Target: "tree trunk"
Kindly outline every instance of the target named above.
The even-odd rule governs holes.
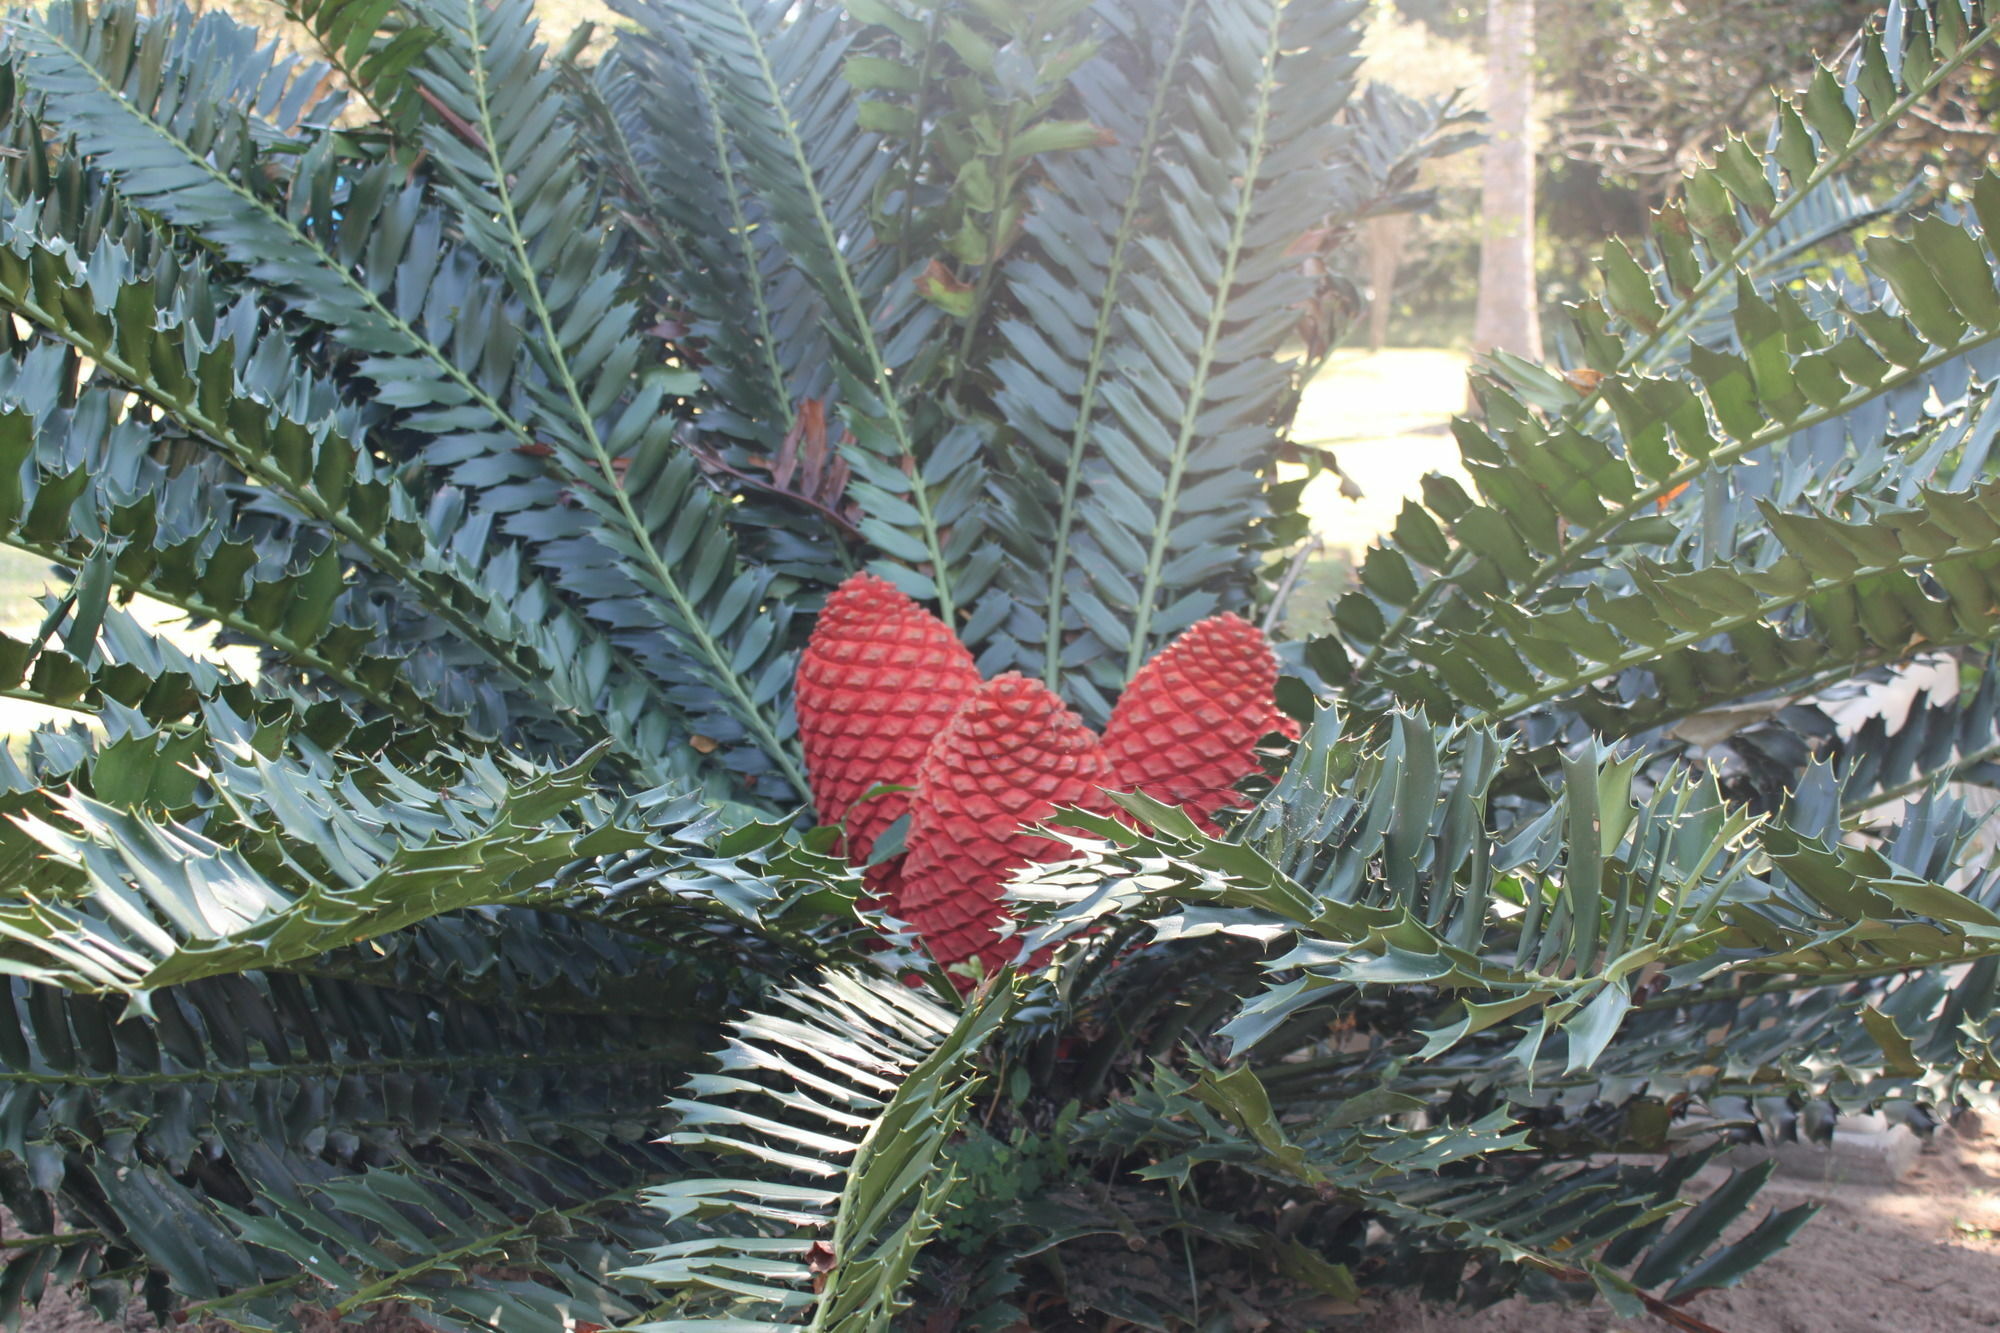
[[[1487,104],[1490,139],[1484,151],[1480,269],[1473,340],[1475,351],[1504,350],[1538,361],[1541,355],[1536,274],[1534,198],[1535,162],[1531,108],[1533,94],[1534,0],[1489,0],[1487,35]]]
[[[1368,274],[1369,300],[1367,322],[1368,347],[1371,352],[1379,352],[1384,344],[1392,311],[1396,276],[1405,250],[1411,219],[1407,212],[1372,217],[1364,224],[1363,235]]]

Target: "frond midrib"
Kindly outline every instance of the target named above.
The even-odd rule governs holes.
[[[1148,110],[1146,127],[1136,153],[1134,174],[1120,214],[1096,315],[1096,322],[1064,471],[1057,531],[1048,580],[1047,638],[1045,643],[1044,682],[1054,691],[1062,685],[1062,622],[1072,535],[1077,517],[1077,498],[1095,419],[1098,385],[1104,372],[1125,266],[1125,255],[1134,236],[1133,222],[1140,211],[1173,86],[1172,77],[1182,60],[1198,0],[1183,0],[1180,15],[1158,90]]]
[[[734,700],[738,717],[798,792],[809,790],[800,760],[779,738],[778,729],[755,702],[674,573],[661,556],[634,507],[582,395],[522,233],[506,169],[499,158],[499,130],[493,118],[481,26],[481,0],[466,0],[467,30],[471,40],[467,63],[479,117],[482,143],[507,240],[514,257],[518,284],[542,331],[547,359],[570,406],[572,421],[588,444],[602,481],[662,589],[667,593],[683,626],[700,651],[715,684]]]
[[[822,252],[837,279],[839,300],[846,308],[847,331],[867,361],[874,383],[871,387],[902,458],[908,461],[909,494],[919,515],[925,545],[933,565],[932,583],[939,601],[940,617],[949,625],[956,625],[956,609],[950,570],[944,554],[942,537],[897,385],[892,378],[865,303],[861,297],[809,159],[765,45],[744,6],[744,0],[724,0],[755,56],[757,71],[797,179],[810,207]]]
[[[1230,234],[1202,341],[1195,358],[1194,376],[1184,400],[1158,510],[1159,516],[1145,560],[1126,664],[1127,679],[1136,674],[1148,655],[1148,641],[1181,487],[1197,423],[1205,407],[1204,397],[1212,368],[1219,355],[1221,337],[1255,200],[1259,197],[1261,168],[1268,149],[1268,131],[1282,41],[1284,7],[1272,2],[1254,113],[1250,118],[1250,140],[1237,194]]]
[[[37,33],[57,46],[97,83],[106,100],[123,108],[150,133],[167,142],[219,186],[229,191],[245,206],[285,232],[289,240],[309,251],[327,273],[331,274],[378,319],[390,327],[439,372],[477,401],[499,424],[523,443],[533,443],[533,431],[506,411],[498,400],[455,364],[445,351],[400,317],[321,245],[317,238],[297,227],[290,219],[223,172],[172,131],[137,108],[103,76],[94,63],[46,25],[36,23]]]

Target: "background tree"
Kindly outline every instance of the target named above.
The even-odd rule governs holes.
[[[1536,269],[1536,214],[1537,146],[1533,110],[1535,95],[1535,0],[1489,0],[1486,28],[1486,106],[1489,138],[1483,151],[1478,292],[1472,337],[1475,350],[1505,350],[1534,360],[1541,355],[1540,295]]]
[[[1590,289],[1595,251],[1608,236],[1643,239],[1649,211],[1660,206],[1681,174],[1721,146],[1728,129],[1759,113],[1773,90],[1796,87],[1810,77],[1816,55],[1838,64],[1852,54],[1850,38],[1870,12],[1867,4],[1838,0],[1723,10],[1697,3],[1654,4],[1649,0],[1544,0],[1539,11],[1532,116],[1542,128],[1535,167],[1538,288],[1544,313]],[[1970,61],[1960,81],[1937,91],[1895,128],[1871,142],[1849,177],[1857,207],[1849,216],[1857,229],[1873,217],[1872,208],[1914,184],[1923,198],[1936,198],[1992,161],[1996,58],[1983,52]],[[1452,187],[1435,214],[1396,226],[1423,277],[1396,306],[1390,340],[1419,345],[1466,343],[1478,318],[1477,279],[1484,228],[1477,192]],[[1422,44],[1393,40],[1380,46],[1379,77],[1399,88],[1435,92],[1439,70],[1485,58],[1488,7],[1399,0],[1388,29],[1408,21],[1427,34]],[[1485,75],[1467,66],[1453,80],[1485,100]]]
[[[1470,280],[1458,269],[1476,261],[1477,237],[1471,214],[1478,198],[1481,154],[1475,150],[1480,138],[1468,132],[1459,141],[1460,151],[1433,155],[1422,164],[1420,184],[1428,191],[1424,206],[1371,219],[1363,230],[1357,273],[1365,275],[1368,310],[1368,346],[1378,348],[1389,340],[1392,327],[1406,340],[1411,335],[1411,315],[1416,307],[1428,312],[1440,301],[1448,303],[1459,284],[1470,294]],[[1481,77],[1481,56],[1464,43],[1444,39],[1425,25],[1406,18],[1394,4],[1376,0],[1363,41],[1374,83],[1427,104],[1454,103],[1468,117],[1478,117],[1475,93]]]
[[[1544,49],[1550,81],[1564,94],[1550,125],[1552,151],[1599,169],[1608,185],[1632,190],[1642,208],[1656,207],[1698,156],[1713,152],[1730,130],[1777,89],[1795,86],[1809,74],[1815,57],[1837,64],[1851,54],[1850,38],[1870,9],[1851,0],[1722,7],[1697,2],[1595,4],[1570,2]],[[1936,94],[1872,147],[1862,169],[1873,174],[1875,187],[1890,192],[1924,176],[1932,190],[1988,164],[1996,59],[1985,53],[1972,61],[1962,80]]]
[[[1748,8],[1642,1],[1604,5],[1584,0],[1558,0],[1563,6],[1544,47],[1550,80],[1564,95],[1549,124],[1551,151],[1598,168],[1606,180],[1634,191],[1642,208],[1657,207],[1700,154],[1708,153],[1776,88],[1795,87],[1817,57],[1833,58],[1866,18],[1870,7],[1842,0],[1760,4]]]

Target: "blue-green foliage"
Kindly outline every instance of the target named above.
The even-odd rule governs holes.
[[[0,1197],[27,1233],[0,1273],[5,1314],[51,1277],[256,1329],[405,1299],[441,1328],[881,1326],[914,1301],[957,1327],[1005,1328],[1060,1290],[1080,1311],[1179,1328],[1229,1296],[1309,1324],[1386,1272],[1447,1297],[1599,1293],[1627,1317],[1741,1277],[1806,1219],[1792,1209],[1739,1234],[1757,1172],[1680,1209],[1698,1155],[1604,1167],[1577,1157],[1824,1119],[1823,1105],[1935,1115],[1989,1083],[2000,882],[1973,864],[1976,822],[1938,780],[1993,781],[2000,496],[1993,474],[1996,178],[1917,218],[1847,191],[1845,168],[1991,38],[1957,2],[1897,6],[1756,141],[1731,140],[1636,254],[1614,247],[1557,371],[1502,357],[1481,373],[1482,415],[1456,427],[1476,494],[1432,478],[1313,642],[1285,645],[1284,703],[1310,725],[1219,839],[1143,796],[1014,889],[1045,969],[1003,973],[962,999],[906,936],[883,941],[826,832],[809,832],[790,680],[819,599],[849,571],[878,570],[953,622],[987,668],[1039,675],[1099,723],[1138,663],[1212,611],[1272,614],[1304,476],[1280,480],[1298,395],[1337,334],[1339,238],[1371,213],[1420,205],[1416,166],[1464,142],[1459,113],[1357,85],[1358,8],[1293,0],[630,1],[611,44],[545,48],[525,0],[300,1],[301,61],[221,14],[68,4],[16,14],[0,47],[0,541],[59,572],[25,629],[0,635],[0,696],[62,711],[0,760]],[[1831,695],[1927,654],[1956,665],[1965,689],[1840,731]],[[222,660],[149,628],[135,594],[253,651]],[[1862,266],[1820,262],[1860,228]]]

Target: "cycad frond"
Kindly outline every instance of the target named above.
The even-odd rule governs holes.
[[[577,858],[630,847],[644,835],[566,827],[556,814],[580,800],[595,756],[555,773],[511,774],[483,759],[467,759],[457,779],[439,789],[380,764],[370,778],[383,789],[374,797],[353,790],[322,800],[309,794],[334,775],[330,763],[310,751],[291,763],[266,759],[248,747],[244,722],[216,717],[210,727],[223,737],[212,762],[225,772],[198,770],[226,799],[199,831],[76,795],[56,801],[56,824],[33,818],[24,825],[55,861],[79,873],[87,887],[72,902],[24,902],[3,908],[10,971],[45,983],[135,995],[202,977],[289,964],[462,907],[551,898],[550,877]]]
[[[151,1022],[119,1017],[110,1000],[17,981],[0,990],[0,1043],[6,1128],[0,1151],[34,1168],[0,1176],[0,1196],[22,1225],[58,1239],[15,1260],[18,1272],[45,1272],[58,1255],[68,1271],[105,1279],[137,1262],[160,1276],[153,1304],[164,1313],[169,1289],[193,1309],[250,1329],[286,1328],[300,1300],[366,1305],[375,1291],[421,1298],[442,1328],[488,1328],[496,1311],[510,1329],[557,1333],[578,1319],[630,1318],[650,1307],[643,1287],[604,1278],[615,1254],[660,1235],[633,1199],[640,1182],[666,1168],[666,1156],[644,1143],[643,1119],[690,1054],[686,1034],[666,1041],[632,1018],[538,1010],[527,993],[502,992],[483,1002],[326,976],[272,973],[218,978],[154,993]],[[499,1270],[524,1259],[548,1268],[553,1285],[510,1283]]]
[[[1564,758],[1562,784],[1529,821],[1493,834],[1495,787],[1507,748],[1490,730],[1433,729],[1401,713],[1381,744],[1347,734],[1332,712],[1320,714],[1287,772],[1233,840],[1206,837],[1181,812],[1132,796],[1124,804],[1154,830],[1140,834],[1114,819],[1066,812],[1063,819],[1109,842],[1077,845],[1083,860],[1025,876],[1016,891],[1025,900],[1075,908],[1026,942],[1032,949],[1118,911],[1168,912],[1184,904],[1196,917],[1164,927],[1171,938],[1191,928],[1292,945],[1264,966],[1279,977],[1221,1030],[1245,1049],[1305,1008],[1365,986],[1419,983],[1463,998],[1453,1014],[1427,1033],[1426,1059],[1504,1021],[1519,1025],[1518,1059],[1531,1067],[1544,1041],[1567,1037],[1568,1073],[1590,1070],[1631,1011],[1636,978],[1653,970],[1687,982],[1744,973],[1808,972],[1823,980],[1978,961],[2000,952],[2000,920],[1982,900],[1929,879],[1934,865],[1909,866],[1882,852],[1840,845],[1838,823],[1798,809],[1766,821],[1725,803],[1713,780],[1679,776],[1640,796],[1633,788],[1637,759],[1588,752]]]
[[[1512,605],[1560,614],[1569,625],[1595,617],[1581,608],[1581,583],[1623,592],[1637,555],[1674,543],[1682,527],[1672,501],[1725,469],[1899,393],[1921,395],[1937,382],[1956,400],[1972,357],[2000,334],[2000,298],[1992,298],[1995,259],[1972,219],[1926,218],[1915,241],[1872,240],[1871,257],[1895,297],[1887,306],[1865,292],[1826,291],[1809,305],[1787,288],[1758,289],[1739,269],[1795,211],[1808,207],[1867,144],[1992,39],[1994,24],[1968,29],[1966,9],[1952,1],[1900,10],[1895,28],[1870,31],[1843,78],[1824,71],[1806,96],[1781,102],[1768,163],[1739,139],[1690,178],[1685,205],[1670,207],[1656,231],[1662,266],[1645,270],[1619,245],[1607,251],[1605,304],[1577,311],[1578,369],[1567,380],[1504,356],[1495,364],[1484,429],[1461,422],[1460,436],[1481,500],[1441,478],[1427,484],[1425,503],[1406,506],[1393,542],[1371,553],[1362,589],[1343,601],[1337,628],[1354,650],[1353,686],[1368,701],[1399,689],[1413,657],[1438,666],[1441,642],[1468,643]],[[1734,286],[1733,347],[1722,349],[1687,343],[1711,292]],[[1877,493],[1894,486],[1894,475],[1874,479]],[[1798,683],[1781,671],[1768,687]]]
[[[586,584],[593,551],[607,557],[612,580],[629,580],[665,629],[669,646],[693,669],[738,726],[797,791],[805,790],[804,774],[773,701],[789,670],[783,612],[766,601],[767,575],[737,562],[727,521],[688,452],[677,444],[668,400],[678,376],[645,364],[648,347],[635,327],[637,311],[620,297],[623,275],[608,264],[594,196],[580,170],[579,146],[567,127],[560,73],[542,57],[528,5],[442,0],[424,10],[449,37],[428,52],[426,82],[471,130],[433,125],[427,135],[468,242],[508,281],[528,316],[540,376],[525,380],[532,421],[579,500],[599,521],[594,531],[562,544],[570,556],[569,586]],[[613,600],[616,583],[589,589],[593,599]]]
[[[654,1330],[811,1328],[859,1333],[880,1328],[904,1304],[902,1293],[917,1252],[936,1226],[953,1181],[939,1158],[965,1112],[975,1081],[970,1062],[1014,1007],[1010,977],[1001,976],[958,1015],[892,979],[840,971],[773,997],[771,1007],[735,1022],[717,1074],[696,1075],[672,1106],[680,1125],[666,1140],[678,1146],[752,1161],[752,1175],[740,1178],[693,1177],[648,1192],[647,1199],[676,1222],[722,1217],[733,1229],[663,1246],[630,1275],[652,1279],[704,1301],[683,1317],[643,1326]]]
[[[1027,595],[1047,613],[1034,665],[1097,714],[1140,663],[1170,636],[1246,590],[1243,556],[1270,515],[1259,479],[1273,470],[1281,433],[1270,426],[1298,388],[1278,354],[1312,289],[1289,248],[1324,216],[1327,199],[1310,183],[1337,150],[1337,116],[1349,93],[1355,12],[1347,7],[1250,4],[1176,7],[1162,26],[1139,25],[1131,49],[1111,48],[1088,68],[1114,142],[1050,163],[1048,197],[1028,225],[1036,249],[1008,265],[1008,295],[1024,314],[1001,325],[1012,354],[994,366],[999,405],[1034,449],[1034,465],[1050,471],[1046,517],[1028,515],[1022,541],[1031,561]],[[1066,233],[1110,226],[1109,245],[1077,246]],[[1144,95],[1119,96],[1124,78]]]
[[[718,144],[717,169],[740,170],[758,205],[758,220],[782,242],[786,258],[815,290],[831,336],[827,345],[840,388],[840,421],[856,441],[845,453],[857,476],[849,488],[865,512],[860,531],[889,558],[882,570],[916,596],[935,597],[947,622],[978,592],[979,576],[964,577],[976,547],[982,493],[951,482],[972,461],[966,451],[926,437],[899,378],[941,313],[918,296],[909,274],[893,271],[892,249],[872,245],[868,207],[887,161],[861,124],[838,61],[852,35],[836,8],[802,10],[769,0],[699,0],[652,13],[652,21],[671,29],[704,72],[702,89],[729,144]]]
[[[326,63],[340,71],[349,87],[375,112],[379,123],[395,135],[408,136],[420,115],[420,93],[410,72],[439,34],[415,21],[404,7],[375,0],[293,0],[286,8],[286,15],[305,27]]]
[[[67,249],[9,224],[0,253],[0,301],[36,329],[76,349],[186,434],[205,443],[239,473],[282,498],[299,519],[323,532],[323,541],[346,544],[369,568],[386,577],[488,661],[509,685],[550,712],[572,712],[583,727],[615,731],[630,758],[662,775],[686,770],[656,717],[645,718],[646,681],[635,700],[629,664],[566,606],[548,597],[524,571],[509,589],[495,583],[510,574],[506,560],[478,568],[429,539],[425,524],[440,520],[438,505],[426,516],[403,484],[350,438],[364,429],[358,410],[293,358],[247,303],[233,308],[239,318],[210,321],[183,305],[178,322],[160,320],[153,309],[162,277],[105,240],[86,264]],[[352,667],[371,639],[365,618],[357,627],[333,615],[342,580],[336,545],[324,545],[314,577],[333,581],[304,602],[266,601],[260,614],[279,618],[251,636],[274,647],[327,652]],[[223,567],[239,577],[256,552],[239,541]],[[214,601],[229,601],[237,588],[219,580],[208,589]],[[393,689],[394,669],[369,668],[379,688]],[[616,688],[626,706],[600,709],[597,701]]]

